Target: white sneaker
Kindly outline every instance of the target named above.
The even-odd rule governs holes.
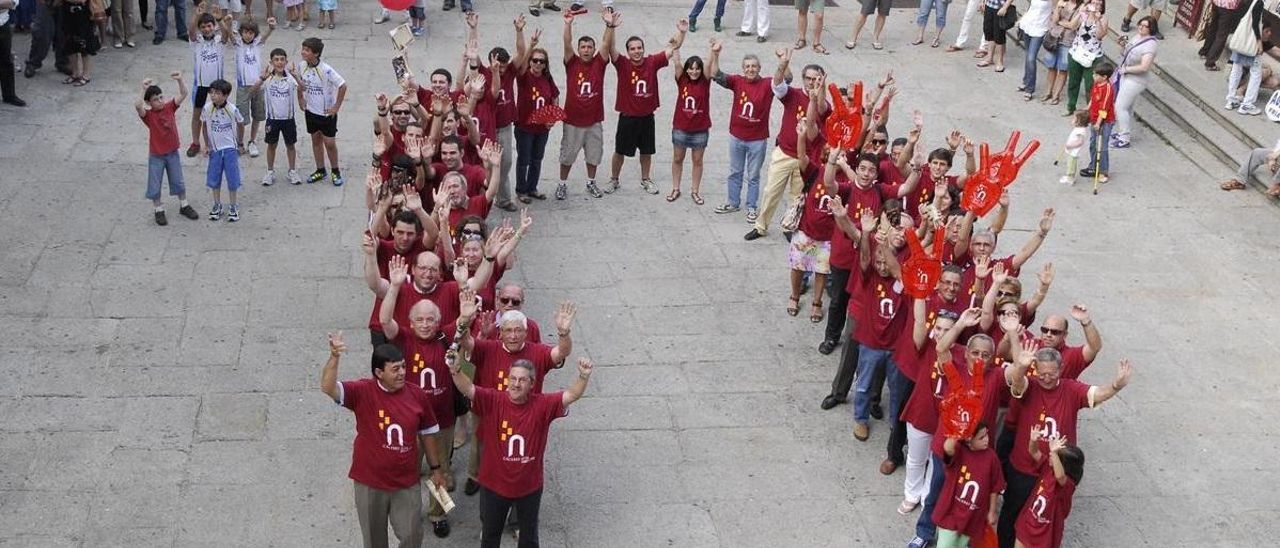
[[[290,184],[295,185],[302,185],[302,180],[299,175],[295,169],[290,169],[287,173]]]
[[[1075,182],[1075,178],[1071,176],[1067,175],[1063,175],[1059,180],[1060,184],[1067,185],[1073,185]]]
[[[260,155],[260,151],[255,142],[254,141],[250,141],[247,146],[248,152],[250,157],[256,158]]]
[[[262,186],[272,186],[275,182],[274,170],[268,170],[263,177],[262,182]]]
[[[389,20],[390,16],[388,9],[382,8],[378,16],[373,19],[373,24],[380,24],[384,23]]]

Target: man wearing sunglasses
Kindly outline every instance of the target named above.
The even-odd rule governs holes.
[[[966,306],[980,306],[980,301],[991,282],[991,272],[997,263],[1003,264],[1009,276],[1017,277],[1021,267],[1036,253],[1051,231],[1055,214],[1054,208],[1045,208],[1038,225],[1038,229],[1017,253],[1003,258],[994,258],[994,251],[996,243],[995,233],[990,229],[975,230],[973,226],[976,217],[972,214],[967,214],[962,221],[959,237],[954,250],[954,263],[965,269],[961,297]],[[980,264],[988,264],[990,268],[984,268],[985,275],[979,276],[976,267]]]
[[[473,327],[473,336],[481,340],[495,339],[499,328],[498,320],[508,311],[521,311],[525,296],[524,288],[517,283],[508,281],[503,281],[497,286],[494,311],[481,315],[480,318],[488,321],[478,321]],[[539,324],[532,318],[527,319],[527,340],[542,341]]]
[[[1038,348],[1052,348],[1061,354],[1061,378],[1077,379],[1093,362],[1103,347],[1103,341],[1099,331],[1091,318],[1087,307],[1083,304],[1076,304],[1071,307],[1070,316],[1080,324],[1085,338],[1084,344],[1077,346],[1067,345],[1069,326],[1068,319],[1060,315],[1054,315],[1047,317],[1039,328],[1040,336],[1035,339]],[[1016,357],[1012,354],[1017,349],[1013,342],[1019,340],[1016,333],[1006,331],[1006,335],[1001,342],[998,354],[1009,359]]]

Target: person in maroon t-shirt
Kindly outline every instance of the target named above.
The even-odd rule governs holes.
[[[514,508],[517,516],[521,546],[538,546],[538,523],[543,484],[544,454],[547,446],[550,422],[567,415],[569,407],[585,393],[594,365],[588,358],[579,358],[577,377],[565,391],[546,394],[534,393],[532,389],[537,372],[533,364],[524,360],[515,361],[506,372],[511,385],[504,391],[475,386],[462,371],[459,362],[454,355],[449,361],[454,381],[461,393],[472,401],[472,409],[479,419],[481,437],[495,449],[486,451],[480,464],[478,480],[481,486],[479,513],[482,524],[481,547],[498,548],[508,513]]]
[[[374,242],[376,246],[375,256],[377,271],[380,277],[388,277],[388,263],[392,257],[397,256],[406,261],[412,261],[419,254],[435,247],[437,239],[436,225],[431,215],[424,213],[416,194],[411,193],[407,195],[408,207],[396,214],[393,227],[390,231],[391,239],[385,239],[378,235],[382,230],[379,223],[385,216],[379,213],[375,220],[372,232],[376,239]],[[377,318],[381,299],[375,298],[370,320],[371,344],[375,345],[387,342]],[[423,237],[418,237],[419,231],[423,232]]]
[[[910,228],[904,225],[899,227],[890,226],[887,217],[878,221],[868,211],[864,211],[861,220],[862,241],[868,245],[859,246],[860,275],[854,296],[862,306],[857,312],[861,315],[853,335],[859,349],[855,380],[854,413],[854,437],[865,442],[869,435],[870,401],[874,378],[879,371],[898,370],[892,363],[893,342],[901,331],[906,315],[903,311],[907,302],[901,278],[901,265],[890,240],[900,240],[902,231]],[[896,417],[905,398],[890,382],[890,416]],[[910,217],[900,217],[905,221]]]
[[[427,190],[433,192],[439,188],[442,180],[447,173],[456,172],[462,175],[466,182],[466,191],[468,195],[483,195],[490,185],[487,180],[489,175],[486,168],[479,165],[465,163],[464,143],[455,135],[442,137],[437,148],[440,162],[432,162],[425,153],[420,156],[411,156],[416,160],[420,160],[424,169]]]
[[[1068,319],[1059,315],[1053,315],[1046,318],[1040,328],[1041,335],[1036,340],[1038,348],[1053,348],[1062,354],[1062,366],[1061,377],[1069,379],[1077,379],[1093,362],[1103,346],[1103,341],[1099,331],[1092,320],[1086,305],[1077,303],[1071,307],[1070,316],[1081,324],[1086,342],[1078,347],[1066,344],[1069,327]],[[1005,344],[999,345],[1003,355],[1010,356],[1015,346],[1009,346]]]
[[[677,86],[677,103],[674,110],[672,125],[672,188],[666,200],[672,202],[680,197],[680,188],[683,175],[683,163],[687,152],[692,151],[691,199],[697,206],[705,203],[700,193],[704,165],[703,159],[712,123],[709,111],[711,75],[718,69],[716,65],[704,66],[702,58],[693,55],[681,63],[679,51],[674,49],[671,60],[673,65],[683,67],[673,76]],[[712,54],[721,50],[722,44],[721,40],[713,39],[710,48]]]
[[[727,201],[715,209],[715,213],[731,213],[739,211],[742,201],[741,195],[743,183],[747,186],[746,209],[747,222],[754,223],[758,214],[759,180],[769,136],[769,117],[772,105],[772,82],[760,77],[761,63],[755,54],[745,54],[742,61],[742,74],[728,75],[718,69],[719,52],[713,49],[710,64],[718,68],[711,76],[713,81],[732,92],[733,98],[730,112],[729,135],[730,166],[727,182]],[[787,48],[782,59],[789,59],[790,52]]]
[[[608,62],[597,52],[595,39],[585,35],[578,38],[576,54],[573,47],[572,27],[575,17],[570,11],[564,14],[563,47],[563,61],[567,75],[565,109],[566,117],[564,121],[559,160],[560,176],[555,196],[559,201],[567,198],[567,180],[580,150],[584,153],[587,175],[586,189],[594,197],[599,198],[603,196],[596,182],[596,173],[603,156],[604,78]]]
[[[347,350],[341,332],[329,335],[330,355],[321,372],[320,389],[335,402],[351,410],[356,417],[356,434],[349,476],[354,482],[354,502],[365,546],[388,546],[387,530],[390,523],[401,546],[420,546],[422,542],[422,478],[424,459],[434,485],[443,489],[446,483],[434,434],[440,430],[428,395],[422,390],[404,389],[406,380],[404,355],[395,345],[385,344],[375,347],[371,362],[372,378],[338,383],[337,372],[341,354]],[[420,454],[419,447],[425,448],[425,458]]]
[[[660,69],[667,66],[673,52],[682,46],[688,27],[688,20],[682,19],[677,24],[677,34],[670,40],[664,51],[646,56],[644,40],[635,35],[625,41],[626,55],[617,52],[615,46],[615,29],[620,24],[621,14],[615,10],[601,13],[606,25],[602,47],[603,55],[615,67],[618,83],[615,106],[619,116],[615,137],[615,150],[612,156],[610,183],[603,191],[610,194],[620,187],[619,177],[625,157],[632,157],[639,151],[643,189],[651,195],[660,192],[650,178],[652,157],[655,151],[655,131],[654,113],[660,105],[659,89],[657,74]]]
[[[516,211],[516,206],[512,203],[513,191],[510,174],[513,162],[514,142],[513,130],[516,115],[515,100],[515,73],[510,67],[511,56],[508,51],[501,47],[493,47],[488,54],[489,63],[487,67],[479,64],[478,60],[475,61],[477,73],[483,76],[489,87],[488,93],[493,105],[496,140],[502,151],[500,167],[500,183],[497,195],[497,207],[509,211]]]
[[[497,167],[501,159],[501,150],[494,142],[487,142],[480,153],[488,179],[485,189],[481,194],[470,195],[463,175],[457,172],[450,172],[445,175],[437,192],[448,205],[448,226],[457,226],[462,218],[473,215],[483,219],[487,217],[498,188],[497,179],[499,175]]]
[[[965,216],[960,229],[959,237],[954,250],[954,263],[965,269],[961,298],[969,306],[976,306],[980,304],[979,300],[989,286],[989,272],[984,276],[978,276],[975,267],[977,260],[987,259],[994,263],[1004,263],[1007,273],[1011,276],[1018,276],[1021,268],[1038,250],[1051,231],[1055,214],[1053,208],[1046,208],[1038,224],[1038,229],[1016,254],[1001,258],[994,258],[995,234],[991,229],[975,230],[973,226],[975,217],[971,212]]]
[[[1010,412],[1017,412],[1015,442],[1005,472],[1007,486],[999,523],[999,534],[1002,547],[1013,547],[1016,521],[1037,482],[1037,467],[1028,450],[1032,431],[1044,432],[1049,439],[1058,436],[1068,439],[1077,439],[1077,414],[1080,409],[1095,408],[1116,395],[1126,386],[1131,376],[1132,366],[1127,358],[1119,362],[1114,380],[1106,386],[1091,386],[1075,380],[1061,378],[1063,359],[1061,353],[1052,348],[1036,349],[1037,341],[1026,341],[1012,366],[1005,368],[1005,377],[1017,405],[1011,405]],[[1029,380],[1028,370],[1035,365],[1034,382]]]
[[[458,317],[459,282],[442,282],[441,268],[442,262],[439,256],[430,252],[419,253],[414,259],[411,276],[405,259],[399,256],[393,256],[388,263],[388,278],[381,278],[376,259],[373,238],[366,233],[363,246],[365,253],[364,275],[366,283],[377,298],[390,299],[395,303],[395,319],[403,325],[408,325],[408,312],[413,305],[422,300],[431,300],[441,309],[441,323],[453,323]],[[474,291],[483,288],[492,272],[493,253],[505,242],[504,237],[496,232],[486,244],[485,260],[472,278],[466,280],[466,286]],[[460,261],[454,264],[456,276],[466,277],[465,268]],[[409,287],[401,291],[407,280]]]
[[[931,310],[926,299],[914,299],[910,337],[905,330],[900,339],[908,342],[900,343],[894,359],[901,365],[914,363],[914,385],[899,417],[906,423],[907,451],[905,457],[904,498],[897,511],[902,514],[908,514],[924,501],[930,491],[936,469],[929,449],[937,426],[937,408],[944,394],[940,379],[942,375],[937,358],[936,341],[949,331],[959,318],[958,314],[946,308]]]
[[[1016,522],[1016,548],[1059,548],[1062,543],[1066,520],[1071,511],[1074,493],[1082,478],[1085,459],[1083,451],[1077,446],[1069,445],[1065,437],[1057,436],[1048,438],[1048,460],[1039,447],[1044,432],[1033,430],[1028,447],[1032,460],[1037,463],[1037,481],[1033,503],[1024,507]]]
[[[979,421],[970,439],[962,441],[950,436],[943,443],[944,462],[946,468],[942,489],[933,513],[933,519],[937,528],[938,546],[945,548],[968,545],[969,541],[981,538],[996,521],[998,496],[1005,487],[1000,461],[991,446],[989,428],[986,422]]]
[[[788,255],[791,291],[787,311],[792,316],[798,315],[804,276],[808,274],[813,276],[813,297],[812,308],[809,318],[812,323],[820,323],[823,319],[823,307],[822,298],[826,289],[827,277],[831,271],[830,262],[832,234],[836,231],[836,216],[847,217],[847,212],[842,203],[848,196],[850,185],[846,182],[830,185],[826,183],[820,168],[816,171],[809,169],[809,156],[806,149],[809,134],[818,130],[809,118],[801,117],[797,123],[796,132],[804,136],[798,142],[799,169],[803,176],[811,181],[801,198],[801,217],[791,240]]]
[[[515,137],[517,150],[516,169],[516,198],[524,203],[530,203],[532,199],[545,200],[547,195],[537,191],[546,144],[551,126],[531,121],[532,115],[546,107],[557,105],[560,92],[551,75],[549,64],[549,53],[538,45],[542,29],[535,29],[527,45],[524,38],[525,18],[522,14],[514,20],[516,47],[516,54],[512,67],[516,75],[517,91],[517,111]]]

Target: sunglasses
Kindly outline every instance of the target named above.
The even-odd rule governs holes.
[[[482,231],[471,229],[463,229],[459,232],[463,235],[482,235]]]
[[[875,145],[883,145],[888,143],[887,139],[874,139],[870,142]]]
[[[529,61],[532,63],[539,64],[545,64],[548,60],[544,58],[533,58]]]
[[[998,291],[997,294],[998,297],[1011,297],[1016,296],[1016,294],[1012,292],[1006,291]]]
[[[501,297],[499,299],[500,303],[506,304],[512,306],[522,306],[522,299]]]
[[[390,112],[394,115],[409,115],[413,112],[409,110],[393,110]]]
[[[1065,334],[1067,330],[1055,329],[1041,326],[1040,330],[1043,335],[1051,335],[1060,336]]]

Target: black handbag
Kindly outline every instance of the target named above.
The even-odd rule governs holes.
[[[1003,16],[998,16],[997,24],[1000,31],[1008,31],[1016,26],[1019,18],[1019,14],[1015,5],[1010,4]]]

